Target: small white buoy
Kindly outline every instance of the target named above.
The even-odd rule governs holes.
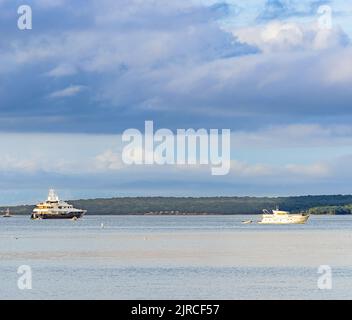
[[[101,229],[104,229],[104,223],[101,223]]]

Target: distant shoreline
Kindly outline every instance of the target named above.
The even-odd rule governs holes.
[[[199,198],[191,197],[129,197],[68,200],[74,207],[87,210],[87,215],[149,215],[158,216],[162,215],[177,216],[181,216],[230,215],[257,215],[261,214],[263,209],[275,209],[276,207],[293,213],[298,212],[305,212],[309,211],[312,214],[352,214],[352,195],[323,195],[311,196],[307,196],[277,197],[203,197]],[[32,211],[35,205],[21,205],[17,206],[1,206],[0,210],[5,211],[8,207],[12,213],[16,215],[29,215]]]

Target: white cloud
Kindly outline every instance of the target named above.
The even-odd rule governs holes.
[[[96,160],[97,155],[102,154],[107,150],[113,149],[120,150],[121,142],[120,135],[67,134],[42,134],[24,133],[22,134],[0,133],[0,149],[4,151],[0,155],[0,169],[6,172],[15,170],[20,171],[27,170],[58,173],[97,173]]]
[[[124,165],[121,158],[121,154],[119,154],[111,150],[108,150],[103,153],[96,156],[96,168],[99,170],[118,170],[123,169]]]
[[[34,0],[34,3],[39,6],[45,8],[53,8],[62,6],[66,4],[67,2],[67,0]]]
[[[64,89],[56,91],[50,94],[49,97],[54,98],[61,98],[75,96],[87,87],[79,85],[73,85],[75,86],[70,86]]]
[[[261,164],[251,164],[253,165],[240,161],[236,160],[232,160],[231,163],[231,174],[238,176],[251,177],[257,177],[268,176],[272,175],[275,171],[273,167],[271,165]]]
[[[67,64],[61,64],[59,65],[47,73],[48,76],[56,77],[60,77],[73,75],[76,74],[77,71],[75,67],[71,65]]]
[[[334,27],[330,29],[322,29],[315,23],[306,24],[290,22],[275,21],[267,23],[268,24],[234,29],[230,31],[241,41],[255,45],[265,52],[271,52],[299,50],[317,50],[340,47],[346,45],[348,42],[348,37],[342,30],[340,27]]]
[[[320,163],[315,163],[313,164],[304,165],[300,164],[289,164],[284,167],[288,171],[286,172],[296,175],[306,177],[317,177],[321,178],[330,176],[332,172],[331,173],[331,169],[328,164]]]
[[[341,51],[335,52],[328,57],[322,64],[324,69],[324,80],[327,85],[350,85],[352,82],[352,58],[351,60],[352,52],[352,48],[347,48]]]
[[[251,148],[264,148],[268,149],[289,148],[294,148],[303,147],[307,148],[316,147],[329,147],[348,146],[352,147],[352,130],[351,126],[345,125],[331,125],[309,124],[292,124],[290,125],[275,125],[257,130],[233,132],[231,140],[234,148],[248,147]]]
[[[222,183],[228,188],[232,185],[246,185],[251,187],[254,193],[260,194],[269,193],[263,186],[278,185],[297,185],[306,186],[310,184],[333,181],[342,185],[352,178],[351,157],[345,149],[344,156],[340,156],[331,148],[327,158],[315,160],[302,160],[302,155],[296,151],[294,145],[288,144],[285,152],[285,156],[280,163],[275,163],[274,159],[281,156],[280,150],[274,147],[268,151],[270,158],[266,159],[260,151],[256,158],[236,159],[243,156],[243,149],[234,149],[234,153],[231,163],[231,169],[229,175],[218,177],[211,176],[211,165],[180,166],[138,165],[130,166],[122,164],[121,157],[122,145],[121,136],[105,135],[55,134],[0,134],[0,149],[4,151],[0,156],[0,174],[29,174],[34,180],[42,174],[53,176],[51,183],[55,184],[56,179],[63,176],[70,177],[70,181],[75,180],[78,185],[82,177],[103,183],[108,180],[120,185],[127,184],[137,186],[139,182],[150,181],[155,184],[168,182],[165,192],[173,190],[173,180],[187,185],[189,183],[207,185]],[[312,134],[331,135],[313,127],[300,130],[308,135]],[[259,151],[257,142],[248,144],[246,148],[250,148],[255,152]],[[333,130],[348,135],[347,129],[340,128]],[[221,193],[222,189],[213,189],[212,194]],[[285,132],[295,132],[292,127]],[[304,141],[305,134],[301,134],[300,139]],[[311,142],[307,139],[308,150]],[[278,136],[280,134],[271,132],[271,134]],[[340,188],[331,193],[337,193]]]
[[[11,40],[7,52],[1,54],[0,61],[4,57],[6,65],[0,64],[0,73],[14,66],[20,70],[23,64],[49,66],[47,74],[55,78],[73,75],[87,79],[89,87],[95,88],[87,94],[87,99],[94,99],[94,103],[107,105],[110,110],[127,107],[132,111],[160,110],[193,113],[209,117],[239,118],[257,116],[262,114],[282,116],[287,119],[292,115],[301,115],[305,112],[314,116],[321,114],[335,115],[338,110],[345,112],[348,98],[336,93],[333,107],[328,98],[337,91],[332,86],[329,92],[326,87],[337,85],[340,90],[351,84],[350,59],[350,49],[344,48],[344,33],[337,27],[329,31],[319,29],[316,25],[291,22],[276,22],[252,27],[232,28],[233,39],[221,29],[207,8],[186,1],[156,2],[132,1],[92,1],[88,10],[94,11],[95,25],[52,34],[44,32],[21,41]],[[240,56],[235,53],[242,51],[241,46],[236,37],[241,41],[259,47],[263,53]],[[76,95],[83,87],[71,86],[53,93],[51,97],[55,98]],[[99,113],[101,109],[95,107],[94,112]],[[246,47],[245,53],[252,52]],[[316,50],[324,48],[332,50]]]
[[[29,172],[27,173],[35,172],[39,169],[39,165],[37,160],[33,159],[26,159],[22,158],[14,157],[5,153],[0,156],[0,170],[7,172],[10,171]]]
[[[284,165],[264,164],[265,163],[250,164],[242,161],[232,160],[231,163],[231,176],[255,179],[260,179],[265,178],[272,179],[282,179],[282,181],[290,181],[299,177],[305,180],[307,179],[322,178],[327,177],[332,175],[334,170],[333,169],[331,163],[313,163],[307,164],[293,163]]]

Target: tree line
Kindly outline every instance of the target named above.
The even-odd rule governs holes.
[[[201,214],[261,214],[263,209],[273,209],[278,208],[292,212],[308,212],[312,214],[352,214],[352,195],[322,195],[320,196],[269,197],[203,197],[199,198],[193,197],[123,197],[119,198],[72,200],[68,202],[79,208],[88,210],[87,214],[94,215],[110,215],[139,214],[162,215]],[[11,212],[15,214],[30,214],[35,205],[18,206],[10,207]],[[4,206],[1,210],[6,210]]]

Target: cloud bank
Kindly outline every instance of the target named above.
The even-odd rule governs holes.
[[[352,64],[351,60],[352,6],[344,1],[251,0],[246,2],[209,0],[133,1],[92,0],[86,1],[50,0],[32,0],[33,30],[25,33],[16,29],[16,11],[21,1],[1,0],[0,6],[0,126],[3,138],[11,136],[13,144],[3,144],[0,166],[4,181],[18,181],[13,176],[20,176],[30,184],[42,175],[49,175],[59,184],[66,179],[76,186],[84,174],[94,184],[106,182],[106,190],[135,190],[143,190],[144,182],[154,183],[155,190],[178,194],[176,180],[202,184],[204,193],[218,192],[229,193],[274,194],[278,192],[295,193],[346,192],[351,139]],[[214,181],[204,176],[203,167],[184,170],[179,168],[155,169],[152,174],[146,169],[138,168],[136,178],[119,163],[120,146],[111,140],[128,128],[143,128],[145,120],[152,120],[160,128],[230,128],[233,132],[232,172],[228,177]],[[322,4],[332,7],[332,28],[321,28],[318,9]],[[49,148],[45,143],[50,135],[59,146],[72,150],[61,154],[51,150],[52,157],[47,155]],[[122,182],[120,186],[112,181],[113,177]],[[24,144],[15,137],[23,136]]]

